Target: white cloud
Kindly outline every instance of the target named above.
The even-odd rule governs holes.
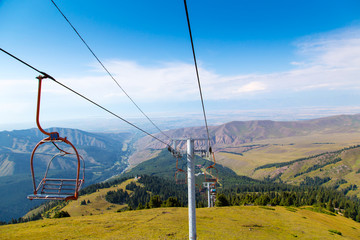
[[[238,89],[237,92],[240,93],[252,92],[264,90],[266,89],[266,85],[264,83],[260,82],[251,82],[247,84],[246,84]]]
[[[304,63],[303,62],[299,62],[294,61],[290,62],[291,65],[300,66],[304,65]]]
[[[229,76],[222,76],[200,66],[199,70],[203,93],[205,100],[234,100],[243,99],[258,94],[260,99],[262,93],[270,94],[276,92],[304,91],[322,89],[353,89],[360,88],[360,28],[354,28],[325,34],[303,38],[296,43],[299,55],[304,59],[291,62],[293,69],[269,74],[253,74]],[[143,66],[133,61],[119,60],[109,60],[104,62],[107,67],[119,83],[137,104],[141,106],[145,103],[163,103],[193,101],[199,100],[199,94],[195,71],[193,64],[180,62],[161,63],[156,66]],[[87,76],[80,78],[57,79],[61,82],[93,100],[105,106],[117,106],[123,113],[134,107],[114,81],[96,65],[94,65],[95,76]],[[25,112],[29,115],[34,109],[36,102],[37,81],[21,80],[0,80],[0,102],[7,103],[0,106],[0,112],[10,113],[12,103],[14,108]],[[79,115],[86,114],[86,109],[89,105],[85,101],[80,99],[67,90],[51,82],[47,82],[43,84],[44,97],[44,108],[55,112],[62,107],[65,112],[74,108]],[[2,120],[9,122],[12,117],[8,115]],[[44,111],[44,116],[49,111]]]
[[[199,70],[203,93],[207,99],[213,100],[245,97],[249,94],[276,91],[301,91],[311,89],[331,89],[338,88],[347,89],[360,88],[360,82],[358,78],[360,74],[360,28],[353,28],[305,38],[295,43],[304,60],[291,62],[294,68],[286,71],[268,74],[253,74],[230,76],[222,76],[200,66]],[[192,63],[168,63],[153,67],[145,67],[134,62],[120,61],[116,60],[106,63],[124,88],[134,99],[155,101],[160,100],[164,101],[173,100],[198,100],[198,89],[194,67]],[[116,94],[116,88],[112,88],[113,94]]]
[[[342,29],[334,31],[328,33],[320,34],[313,36],[304,37],[294,44],[297,46],[299,54],[307,57],[308,64],[313,65],[320,65],[335,68],[351,68],[353,67],[358,68],[360,61],[360,27],[354,27],[350,28]]]

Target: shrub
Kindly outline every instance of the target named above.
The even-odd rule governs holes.
[[[157,208],[161,207],[162,203],[162,201],[159,195],[156,195],[152,196],[149,203],[151,209],[152,208]]]
[[[181,204],[176,197],[169,197],[163,204],[164,207],[180,207],[181,205]]]
[[[342,233],[340,231],[331,229],[327,231],[331,232],[329,233],[337,234],[341,236],[342,236]]]
[[[64,211],[60,211],[60,212],[55,213],[54,218],[59,218],[70,217],[70,214],[68,212]]]
[[[215,204],[217,207],[228,206],[230,205],[228,200],[224,194],[219,194],[217,197]]]

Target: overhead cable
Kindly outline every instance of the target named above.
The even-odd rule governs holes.
[[[131,101],[136,107],[151,123],[155,128],[165,136],[170,139],[172,139],[166,134],[152,121],[142,110],[129,95],[121,86],[118,82],[97,56],[87,43],[85,41],[80,34],[68,19],[56,4],[53,0],[50,0],[64,18],[75,32],[88,49],[96,59],[102,67],[117,85],[123,92]]]
[[[132,123],[104,107],[90,99],[74,90],[62,83],[58,81],[47,73],[41,71],[22,60],[13,55],[1,48],[0,49],[0,50],[15,59],[29,67],[39,73],[50,79],[56,83],[72,92],[100,108],[128,124],[142,132],[149,136],[166,145],[170,151],[172,149],[171,146],[160,139],[151,134]]]
[[[199,90],[200,94],[203,112],[204,119],[207,133],[209,148],[210,150],[211,148],[210,136],[209,132],[206,114],[205,109],[202,92],[199,74],[196,57],[194,45],[192,35],[190,24],[189,16],[187,7],[186,0],[184,0],[184,5],[187,19],[189,34],[192,48],[193,56],[195,67],[198,85]]]

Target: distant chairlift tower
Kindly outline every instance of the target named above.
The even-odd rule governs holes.
[[[214,207],[215,198],[216,192],[215,183],[213,182],[203,182],[203,188],[204,186],[207,190],[208,207],[208,208],[213,207]]]

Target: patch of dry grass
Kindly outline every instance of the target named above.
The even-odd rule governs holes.
[[[109,191],[115,191],[122,188],[125,192],[125,187],[131,182],[135,180],[130,179],[118,185],[114,186],[110,188],[100,189],[96,192],[91,194],[80,196],[77,201],[70,201],[67,206],[65,206],[62,210],[68,212],[72,216],[79,216],[96,215],[103,214],[107,212],[115,212],[119,209],[126,207],[128,205],[122,205],[110,203],[105,200],[106,193]],[[87,203],[88,199],[90,202],[89,204],[83,205],[80,204],[84,199]],[[129,194],[131,191],[126,190]]]
[[[197,231],[198,239],[293,239],[297,237],[301,239],[360,239],[360,224],[341,216],[332,216],[299,208],[295,211],[289,211],[283,207],[275,207],[271,210],[255,206],[241,207],[205,208],[196,210],[197,218]],[[0,239],[45,239],[49,238],[56,239],[188,239],[188,208],[160,208],[154,209],[116,213],[110,212],[95,216],[74,217],[59,219],[48,219],[21,224],[0,226]],[[329,232],[329,228],[341,232],[342,236]]]
[[[345,134],[337,133],[335,134],[313,134],[306,136],[269,139],[254,142],[250,144],[266,145],[243,153],[243,156],[237,154],[225,153],[217,153],[217,161],[218,163],[230,168],[240,175],[243,175],[260,179],[264,177],[260,172],[253,172],[256,167],[271,163],[285,162],[322,153],[329,151],[335,151],[346,147],[360,144],[360,136],[356,133],[343,133]],[[243,146],[240,144],[239,148]],[[250,145],[248,144],[242,144],[245,145]],[[358,163],[360,169],[360,162],[359,164]]]

